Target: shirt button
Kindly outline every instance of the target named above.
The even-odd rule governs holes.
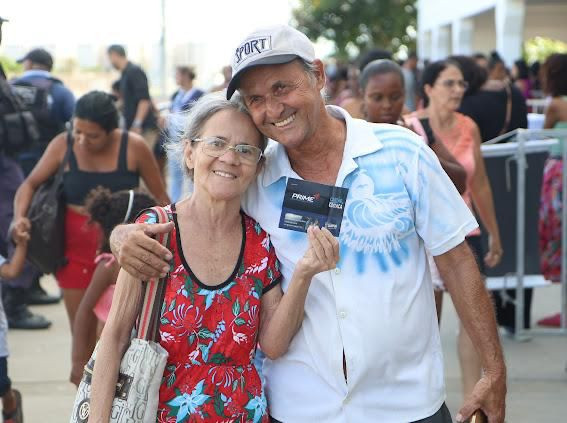
[[[339,315],[341,319],[345,319],[347,316],[347,312],[343,311],[342,310],[339,314]]]
[[[336,269],[335,267],[335,274],[338,275],[341,273],[341,269],[337,267]]]
[[[82,271],[83,274],[85,274],[89,271],[87,269],[83,268]]]

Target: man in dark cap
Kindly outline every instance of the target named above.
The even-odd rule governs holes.
[[[40,127],[41,137],[39,145],[19,157],[20,163],[26,177],[33,168],[41,156],[47,145],[56,135],[65,129],[65,123],[70,120],[74,109],[75,99],[70,90],[58,79],[51,74],[53,66],[53,56],[43,48],[37,48],[28,52],[25,56],[17,61],[24,66],[24,74],[10,82],[17,90],[27,90],[31,88],[35,96],[44,96],[44,99],[35,98],[35,104],[46,103],[47,111],[38,123]],[[28,94],[24,98],[31,98]]]
[[[53,58],[49,52],[44,49],[37,48],[30,51],[18,61],[24,68],[24,74],[10,82],[15,92],[25,92],[21,97],[31,101],[26,105],[33,112],[37,122],[40,134],[39,142],[19,154],[18,161],[26,177],[42,155],[49,142],[59,133],[65,129],[65,123],[70,120],[73,112],[75,101],[73,94],[60,80],[52,76]],[[5,284],[3,300],[10,328],[29,329],[41,329],[49,327],[50,322],[41,316],[35,315],[27,308],[27,304],[53,304],[61,299],[57,296],[50,296],[41,287],[39,283],[40,273],[30,264],[26,264],[24,271],[21,276]]]

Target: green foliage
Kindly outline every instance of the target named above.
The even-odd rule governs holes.
[[[386,49],[396,52],[401,49],[406,50],[415,48],[415,30],[417,23],[416,0],[299,0],[299,5],[293,12],[294,24],[296,28],[304,33],[315,42],[320,36],[335,43],[336,55],[340,59],[348,59],[362,51],[372,48],[379,48]]]
[[[1,63],[4,70],[8,76],[9,77],[13,77],[13,76],[21,74],[23,71],[23,67],[22,65],[17,63],[13,60],[4,56],[0,56],[0,63]]]
[[[529,63],[537,61],[543,63],[548,56],[554,53],[567,53],[567,43],[557,40],[538,36],[526,41],[524,45],[524,59]]]

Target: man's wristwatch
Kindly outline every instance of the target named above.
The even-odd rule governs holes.
[[[141,128],[142,126],[142,121],[140,120],[134,120],[132,124],[132,128]]]

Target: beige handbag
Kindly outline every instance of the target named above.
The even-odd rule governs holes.
[[[121,361],[109,423],[155,423],[157,418],[157,411],[159,399],[159,391],[168,356],[168,352],[159,344],[159,323],[165,288],[165,280],[153,279],[146,283],[142,307],[138,319],[137,331]],[[90,412],[91,384],[92,376],[98,344],[85,368],[85,371],[77,392],[70,423],[84,423],[88,422]],[[158,223],[167,223],[169,219],[166,211],[160,207],[152,207],[158,216]],[[159,234],[158,240],[167,247],[169,234]]]

